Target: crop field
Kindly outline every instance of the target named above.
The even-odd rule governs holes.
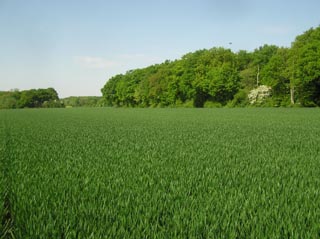
[[[320,109],[281,109],[259,108],[237,109],[156,109],[76,108],[70,109],[0,110],[0,166],[0,211],[1,215],[0,238],[34,239],[39,238],[258,238],[320,238]]]

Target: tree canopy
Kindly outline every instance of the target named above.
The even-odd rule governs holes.
[[[210,49],[205,49],[184,55],[181,59],[170,61],[140,69],[131,70],[123,74],[116,75],[109,79],[101,90],[105,103],[110,106],[150,107],[185,106],[203,107],[210,105],[229,105],[233,106],[249,104],[247,97],[249,91],[261,85],[271,86],[272,92],[271,97],[265,104],[269,106],[284,106],[295,104],[303,106],[320,106],[320,27],[310,29],[297,37],[290,48],[279,47],[274,45],[264,45],[251,52],[242,50],[236,53],[228,49],[215,47]]]
[[[0,109],[19,108],[36,108],[43,107],[45,108],[60,107],[62,106],[57,93],[55,89],[51,88],[45,89],[33,89],[20,91],[16,89],[11,91],[0,92]]]

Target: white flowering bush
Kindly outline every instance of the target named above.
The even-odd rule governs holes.
[[[272,88],[270,86],[262,85],[254,89],[249,92],[248,97],[250,104],[260,104],[264,102],[270,95],[271,97],[271,92]]]

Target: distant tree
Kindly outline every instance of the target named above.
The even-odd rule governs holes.
[[[61,99],[61,102],[63,102],[64,106],[69,107],[96,107],[103,106],[104,104],[103,100],[102,102],[102,97],[96,96],[73,96],[69,97]]]
[[[59,107],[60,104],[57,92],[52,88],[47,88],[49,89],[33,89],[21,91],[16,90],[7,92],[0,94],[0,108],[21,108],[50,107]]]

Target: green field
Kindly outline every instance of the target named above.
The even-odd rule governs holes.
[[[2,237],[22,239],[51,238],[320,238],[320,109],[271,109],[267,108],[231,109],[139,109],[86,108],[74,109],[0,110],[1,168],[1,196],[0,207],[2,218],[0,228]]]

